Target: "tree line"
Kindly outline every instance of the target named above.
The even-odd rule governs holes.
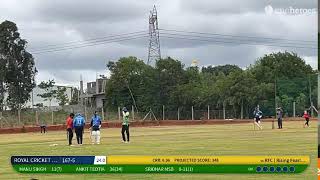
[[[116,110],[115,108],[119,106],[135,107],[139,112],[145,112],[152,108],[152,110],[159,113],[162,109],[162,105],[165,105],[167,110],[176,110],[178,107],[182,112],[190,110],[192,105],[195,109],[200,109],[205,110],[209,104],[211,109],[217,109],[221,110],[224,108],[238,112],[238,116],[250,117],[255,106],[259,105],[266,116],[271,116],[275,115],[275,106],[280,107],[288,114],[292,114],[292,105],[295,101],[297,114],[310,107],[312,102],[316,106],[317,98],[317,80],[316,71],[312,70],[311,66],[306,64],[305,61],[296,54],[292,52],[278,52],[265,55],[259,58],[251,65],[243,69],[235,65],[226,65],[202,67],[194,66],[187,67],[180,61],[169,57],[157,61],[154,66],[145,64],[144,61],[132,56],[128,57],[123,57],[116,61],[108,61],[107,68],[111,74],[106,86],[106,104],[107,108]]]
[[[190,110],[191,106],[197,109],[205,109],[208,105],[213,109],[220,109],[224,108],[240,112],[246,116],[250,115],[253,108],[258,104],[266,115],[274,115],[276,106],[281,106],[287,114],[292,113],[292,104],[296,101],[296,109],[299,113],[313,104],[316,105],[317,97],[317,71],[312,70],[311,66],[306,64],[304,60],[293,52],[278,52],[265,55],[259,58],[250,66],[243,68],[230,64],[215,66],[199,67],[195,66],[187,67],[180,61],[169,57],[159,60],[153,66],[145,64],[143,60],[133,57],[124,57],[116,61],[109,61],[106,68],[112,73],[106,86],[106,105],[109,110],[115,109],[119,106],[134,106],[138,111],[143,112],[148,111],[151,107],[155,112],[160,112],[164,104],[168,110],[175,110],[179,108],[182,112]],[[13,110],[21,108],[30,98],[30,93],[35,86],[35,77],[38,71],[35,66],[34,58],[31,53],[26,50],[27,41],[21,37],[15,22],[5,21],[0,24],[0,112],[6,103]],[[66,99],[63,88],[59,93],[47,91],[43,98],[50,99],[53,95],[61,97],[61,104],[65,104]],[[72,104],[77,103],[77,89],[72,97]],[[46,90],[51,88],[42,87]],[[49,85],[42,82],[44,86]]]

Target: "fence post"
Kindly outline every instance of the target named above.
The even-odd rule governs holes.
[[[87,109],[85,104],[84,109],[85,122],[86,120],[87,122]]]
[[[135,118],[134,113],[134,106],[132,104],[132,116],[133,122]]]
[[[241,119],[243,119],[243,99],[241,102]]]
[[[2,112],[2,111],[0,111],[0,127],[3,128],[2,117],[3,119]]]
[[[103,107],[101,108],[102,112],[102,121],[104,121],[105,120],[104,109]]]
[[[207,118],[209,121],[210,117],[210,106],[208,104],[208,111],[207,115],[208,113]]]
[[[166,119],[165,118],[165,106],[163,104],[162,112],[163,110],[162,115],[162,120]]]
[[[178,120],[180,120],[180,116],[179,107],[178,110]]]
[[[194,120],[194,114],[193,105],[192,108],[192,120]]]
[[[35,117],[36,125],[39,125],[38,114],[38,110],[36,110],[35,113]]]
[[[121,121],[120,106],[119,108],[118,106],[118,120]]]
[[[311,117],[314,117],[314,111],[313,106],[313,102],[311,102]]]
[[[223,102],[223,119],[227,119],[225,117],[226,114],[225,113],[225,104]]]
[[[19,107],[18,112],[18,124],[20,127],[21,123],[21,111]]]
[[[293,117],[297,116],[294,114],[296,114],[295,111],[295,100],[293,103]]]
[[[54,123],[53,114],[53,110],[51,110],[51,114],[52,126]]]

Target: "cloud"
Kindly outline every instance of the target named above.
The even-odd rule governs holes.
[[[82,77],[82,79],[86,84],[86,82],[95,81],[95,79],[100,76],[98,75],[104,74],[109,76],[110,75],[109,71],[103,70],[98,71],[90,70],[58,70],[54,72],[45,70],[41,71],[39,71],[36,82],[37,84],[41,82],[42,81],[48,81],[49,79],[53,79],[56,83],[56,85],[61,85],[78,87],[79,89],[80,84],[80,80]]]
[[[313,69],[318,69],[318,65],[317,61],[318,57],[316,56],[306,56],[302,57],[308,65],[309,63],[310,65]]]
[[[253,12],[259,13],[264,12],[264,8],[269,5],[275,8],[287,8],[291,7],[298,8],[317,8],[317,0],[298,1],[300,0],[280,0],[282,1],[276,0],[243,0],[239,1],[229,0],[218,1],[206,0],[189,0],[187,1],[181,1],[181,9],[185,9],[189,13],[210,15],[211,14],[241,14]]]
[[[264,0],[260,1],[254,0],[231,1],[193,0],[167,0],[155,1],[145,0],[133,1],[129,0],[107,1],[102,0],[88,1],[83,0],[53,1],[31,0],[27,1],[9,0],[2,0],[0,8],[0,21],[11,20],[17,24],[22,37],[28,41],[28,50],[32,52],[38,51],[51,45],[64,44],[70,42],[78,42],[88,39],[133,32],[144,30],[147,36],[149,11],[153,8],[153,4],[157,4],[159,24],[160,29],[168,29],[201,32],[239,36],[252,36],[317,41],[316,14],[305,15],[267,14],[264,8],[269,5],[273,8],[317,8],[317,1],[313,0],[306,1],[294,0]],[[146,37],[137,39],[118,42],[107,43],[95,46],[90,46],[62,51],[34,55],[38,72],[37,81],[55,78],[59,84],[70,84],[77,85],[81,73],[86,81],[94,80],[97,73],[106,73],[106,63],[110,60],[115,60],[125,56],[136,56],[141,59],[147,60],[148,44],[148,39]],[[167,38],[165,33],[161,30],[160,35],[162,57],[170,56],[179,59],[188,66],[193,59],[197,59],[200,66],[207,65],[235,64],[245,68],[264,54],[286,50],[295,52],[315,69],[317,65],[317,49],[264,46],[260,45],[230,44],[213,42],[213,40],[218,41],[221,36],[213,36],[211,41],[200,41],[172,38]],[[300,43],[291,42],[291,46],[308,46]],[[273,39],[272,43],[281,43]]]

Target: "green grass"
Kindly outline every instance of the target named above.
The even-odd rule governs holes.
[[[314,122],[312,128],[302,128],[302,122],[284,122],[284,129],[280,130],[276,129],[272,130],[270,123],[264,123],[264,130],[254,132],[252,124],[222,125],[205,125],[183,126],[131,128],[131,144],[125,144],[121,143],[120,134],[120,129],[104,129],[102,132],[102,144],[93,146],[89,144],[88,132],[84,141],[88,144],[81,147],[67,147],[66,131],[52,132],[46,134],[34,133],[16,134],[0,135],[0,179],[28,179],[32,178],[45,179],[68,179],[77,178],[77,180],[86,179],[182,179],[255,179],[263,180],[268,179],[316,179],[317,145],[317,129]],[[310,167],[302,174],[281,175],[217,174],[122,174],[84,175],[80,174],[75,175],[69,174],[56,175],[48,174],[19,174],[14,171],[10,164],[10,155],[310,155],[311,161]],[[55,143],[59,145],[53,147],[48,145]]]

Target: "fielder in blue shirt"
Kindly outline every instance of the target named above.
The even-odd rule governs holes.
[[[80,145],[82,145],[83,139],[83,135],[85,123],[85,118],[79,113],[78,112],[74,118],[73,123],[73,127],[74,127],[77,139],[77,143]]]

